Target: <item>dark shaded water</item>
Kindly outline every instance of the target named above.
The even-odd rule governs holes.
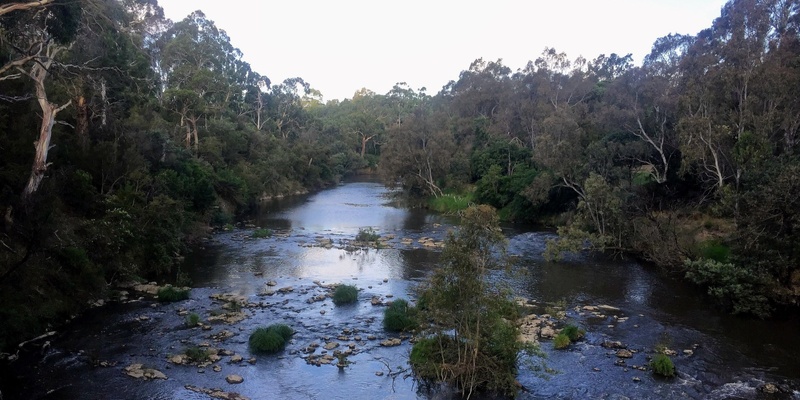
[[[455,222],[452,218],[389,206],[385,188],[376,183],[354,182],[310,196],[280,200],[266,208],[255,224],[275,231],[270,239],[249,239],[249,229],[223,233],[187,257],[184,268],[190,275],[195,288],[187,301],[160,305],[148,299],[132,303],[109,305],[90,311],[53,339],[50,348],[28,350],[10,369],[16,380],[2,391],[6,398],[147,399],[201,399],[210,397],[187,390],[186,384],[237,392],[252,399],[381,398],[393,399],[446,398],[446,394],[422,390],[403,370],[407,368],[408,341],[397,347],[381,347],[380,340],[397,336],[384,333],[381,325],[382,307],[370,304],[371,298],[413,297],[412,288],[435,268],[439,251],[425,247],[417,240],[427,236],[441,241]],[[556,372],[543,374],[536,359],[523,358],[518,380],[528,389],[520,398],[692,398],[701,399],[800,398],[800,324],[797,319],[774,321],[740,319],[715,311],[700,292],[659,272],[636,263],[580,254],[561,264],[546,263],[540,256],[551,233],[522,231],[513,227],[505,228],[515,263],[510,277],[497,271],[493,279],[506,282],[520,295],[544,305],[561,302],[568,307],[567,318],[588,330],[586,339],[563,351],[553,350],[549,342],[542,343],[547,366]],[[231,363],[227,356],[217,363],[222,371],[168,363],[167,358],[194,344],[208,344],[248,357],[247,336],[256,327],[278,322],[290,324],[298,331],[281,356],[259,357],[255,363]],[[214,324],[211,331],[185,328],[180,311],[186,309],[207,318],[222,306],[208,297],[224,291],[238,294],[261,306],[245,308],[248,319],[232,325]],[[331,365],[314,366],[306,362],[304,349],[312,342],[353,344],[356,350],[343,371]],[[671,380],[655,379],[650,372],[636,370],[661,342],[679,353],[674,359],[680,376]],[[358,305],[336,308],[329,300],[308,304],[307,299],[326,292],[318,284],[345,282],[361,288]],[[348,251],[342,247],[364,227],[372,227],[382,235],[394,235],[389,248]],[[142,363],[163,371],[169,379],[143,382],[124,375],[122,369],[131,363]],[[637,353],[623,365],[614,365],[618,358],[600,344],[605,340],[621,341]],[[791,391],[768,396],[756,390],[766,382],[776,382]],[[276,281],[275,289],[292,285],[293,292],[258,297],[270,280]],[[583,310],[583,306],[611,305],[600,316]],[[231,372],[243,376],[244,384],[230,385],[224,379]],[[213,335],[226,331],[233,337],[217,342]]]

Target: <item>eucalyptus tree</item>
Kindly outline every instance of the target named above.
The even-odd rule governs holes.
[[[69,47],[76,35],[82,10],[82,3],[56,4],[49,2],[15,2],[5,4],[0,10],[0,32],[3,36],[0,45],[6,61],[0,69],[0,80],[14,80],[25,77],[33,86],[29,93],[1,93],[4,99],[14,101],[23,101],[32,98],[36,99],[41,112],[37,139],[34,143],[35,153],[30,175],[21,196],[26,202],[39,187],[49,166],[48,155],[51,148],[52,134],[57,115],[71,105],[71,100],[63,98],[56,99],[49,95],[49,79],[52,75],[53,70],[60,66],[59,58]]]
[[[184,141],[187,148],[193,147],[195,154],[199,151],[200,140],[199,133],[202,124],[209,118],[222,118],[227,117],[236,98],[243,95],[244,89],[243,85],[252,74],[248,64],[242,61],[242,53],[231,45],[229,37],[200,11],[195,11],[183,20],[175,24],[160,37],[160,58],[159,69],[164,87],[163,98],[164,105],[179,117],[179,125],[184,132]]]

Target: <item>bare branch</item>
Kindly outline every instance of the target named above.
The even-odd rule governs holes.
[[[11,3],[0,5],[0,16],[7,14],[11,12],[16,11],[27,10],[39,7],[43,7],[47,5],[52,4],[55,0],[40,0],[36,1],[22,2]]]

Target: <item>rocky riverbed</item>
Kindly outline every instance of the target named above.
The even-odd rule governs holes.
[[[450,217],[399,209],[387,204],[382,186],[358,182],[281,205],[253,223],[272,232],[265,238],[253,238],[254,226],[219,233],[187,256],[182,268],[194,282],[188,299],[171,303],[157,302],[155,284],[127,288],[57,331],[25,345],[13,362],[4,362],[8,385],[2,387],[3,399],[206,399],[210,398],[249,399],[383,398],[402,399],[446,398],[448,393],[421,386],[411,377],[407,361],[413,335],[389,334],[382,329],[382,315],[386,304],[399,298],[414,299],[414,287],[436,268],[440,248],[454,221]],[[795,342],[800,325],[796,319],[757,321],[731,317],[709,307],[702,294],[687,288],[680,282],[634,262],[607,259],[589,254],[572,255],[562,264],[549,264],[539,257],[551,233],[506,227],[513,264],[508,271],[493,271],[492,282],[512,288],[523,310],[523,340],[539,341],[542,355],[521,354],[518,381],[523,388],[520,398],[605,398],[786,399],[799,398],[800,354]],[[248,347],[249,334],[257,328],[278,323],[290,325],[295,331],[285,350],[275,355],[253,354]],[[648,362],[659,351],[669,353],[677,368],[676,378],[663,379],[653,375]],[[335,307],[329,292],[338,283],[358,286],[358,303]],[[586,335],[561,350],[554,349],[552,339],[565,325],[578,325]],[[353,240],[362,227],[373,227],[381,239],[360,244]]]

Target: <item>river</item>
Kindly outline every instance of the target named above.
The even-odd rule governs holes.
[[[419,386],[408,373],[409,338],[383,332],[381,322],[383,307],[371,302],[413,297],[413,288],[435,269],[440,252],[436,246],[458,222],[452,217],[392,206],[384,186],[374,182],[351,182],[311,195],[281,199],[267,205],[253,223],[274,233],[270,238],[252,239],[253,227],[219,233],[188,255],[182,268],[193,281],[190,299],[168,304],[157,303],[151,297],[132,294],[129,301],[108,303],[79,317],[50,339],[49,346],[30,346],[7,370],[13,375],[2,389],[3,399],[205,399],[212,397],[195,390],[217,388],[253,399],[416,399],[450,398],[447,393]],[[541,344],[545,359],[522,355],[518,380],[524,387],[522,399],[583,398],[800,399],[800,321],[794,316],[765,321],[732,317],[714,308],[702,292],[654,268],[630,261],[589,254],[570,255],[563,263],[548,263],[540,256],[551,232],[535,232],[519,226],[504,226],[514,264],[510,274],[496,270],[490,278],[508,285],[539,308],[566,306],[566,319],[587,330],[586,338],[564,350],[554,350],[550,341]],[[231,353],[249,360],[248,335],[255,327],[284,322],[297,331],[284,352],[276,356],[259,356],[249,362],[235,362]],[[204,322],[220,312],[222,303],[210,297],[223,293],[240,296],[249,304],[242,311],[246,319],[230,324],[209,322],[207,330],[185,327],[185,312],[196,312]],[[678,352],[673,358],[679,375],[673,379],[660,379],[635,367],[644,365],[660,343]],[[227,350],[220,361],[204,367],[171,364],[168,358],[195,344]],[[329,299],[313,302],[332,283],[349,283],[361,289],[357,305],[336,307]],[[313,363],[324,350],[313,346],[328,343],[352,349],[347,368]],[[384,249],[352,249],[346,245],[366,226],[389,238]],[[124,374],[124,367],[138,363],[163,372],[168,379],[141,381]],[[633,351],[633,357],[622,362],[602,343],[617,340]],[[766,383],[773,383],[782,391],[771,395],[758,390]],[[400,346],[384,347],[379,343],[386,338],[402,338]],[[243,377],[243,384],[229,384],[224,378],[232,373]]]

